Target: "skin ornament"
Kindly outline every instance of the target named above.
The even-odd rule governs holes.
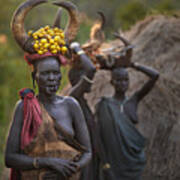
[[[50,52],[46,52],[40,55],[33,47],[33,43],[32,38],[29,39],[23,27],[24,14],[33,7],[43,2],[41,1],[30,0],[20,5],[13,18],[12,25],[14,36],[18,43],[28,54],[26,57],[29,64],[33,66],[34,71],[32,73],[33,81],[38,85],[38,95],[34,94],[33,90],[29,89],[24,89],[20,91],[21,100],[17,102],[14,112],[13,119],[8,138],[5,155],[5,163],[8,168],[11,168],[11,180],[32,180],[36,179],[41,180],[45,179],[58,180],[78,180],[80,175],[81,169],[91,160],[91,146],[87,128],[82,111],[78,102],[73,97],[65,97],[56,95],[56,93],[59,88],[62,76],[60,69],[60,67],[64,62],[64,54],[61,50],[56,54]],[[62,2],[57,4],[67,9],[71,17],[75,15],[75,8],[73,4],[66,2]],[[76,33],[66,28],[65,36],[69,43],[75,34]],[[67,27],[73,27],[73,22],[72,24]],[[76,21],[76,16],[72,18]],[[19,23],[20,25],[15,24],[13,23]]]

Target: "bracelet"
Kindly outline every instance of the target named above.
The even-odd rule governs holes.
[[[89,83],[92,84],[95,82],[87,77],[88,76],[83,75],[83,77],[81,77]]]
[[[132,63],[135,65],[133,66],[138,66],[140,64],[136,62]]]
[[[112,166],[108,163],[106,163],[103,165],[103,169],[110,169],[111,167]]]
[[[70,48],[73,49],[76,47],[79,47],[81,45],[77,42],[74,42],[70,44]]]
[[[76,53],[79,55],[84,54],[86,53],[82,50],[81,50]]]
[[[34,158],[33,160],[33,164],[34,168],[38,169],[39,167],[38,158]]]

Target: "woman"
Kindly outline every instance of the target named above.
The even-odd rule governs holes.
[[[25,180],[44,179],[50,179],[54,180],[59,179],[66,179],[79,180],[79,170],[86,165],[91,160],[91,147],[87,127],[80,107],[76,100],[70,97],[65,97],[57,96],[56,93],[60,85],[61,77],[60,66],[65,63],[65,59],[63,55],[65,54],[65,47],[62,30],[57,29],[57,27],[44,29],[45,33],[38,34],[40,31],[36,32],[29,38],[25,32],[23,24],[25,14],[33,7],[45,1],[41,0],[38,1],[30,0],[22,4],[17,10],[14,15],[12,23],[12,28],[15,38],[19,44],[28,54],[25,55],[27,62],[33,66],[34,70],[32,74],[33,80],[38,86],[38,94],[36,97],[31,89],[24,89],[19,93],[22,99],[17,103],[14,114],[12,125],[9,133],[5,155],[5,162],[7,167],[12,168],[11,175],[11,179]],[[65,38],[70,42],[75,34],[76,28],[74,28],[75,32],[69,28],[77,26],[76,22],[73,26],[72,18],[76,20],[75,13],[77,13],[73,4],[65,2],[55,4],[67,9],[70,14],[71,21],[64,35],[68,34],[69,39]],[[40,46],[37,41],[41,43],[55,42],[57,47],[54,49],[49,47],[45,49],[45,43],[44,45],[44,49],[36,46],[33,44],[37,44]],[[49,46],[55,47],[53,43]],[[46,37],[50,37],[50,39],[46,39]],[[55,41],[59,39],[62,41]]]
[[[90,140],[92,145],[92,159],[90,163],[83,169],[81,177],[82,180],[98,180],[99,164],[99,160],[97,150],[98,152],[97,143],[97,135],[96,124],[94,118],[94,116],[89,106],[85,97],[85,94],[90,92],[96,70],[95,66],[92,61],[96,58],[94,54],[98,49],[104,40],[104,34],[103,30],[105,23],[105,17],[103,13],[102,12],[98,12],[102,20],[96,23],[91,27],[90,38],[87,42],[81,46],[80,45],[80,44],[75,42],[70,45],[72,46],[70,46],[75,54],[73,60],[74,58],[74,64],[72,68],[70,70],[68,76],[69,74],[69,79],[72,86],[69,95],[74,97],[79,103],[82,109],[86,121],[90,136]],[[90,58],[86,55],[87,53],[90,57]]]
[[[85,53],[80,47],[78,43],[72,43],[71,46],[76,51],[78,51],[82,53],[77,56],[76,57],[78,63],[79,64],[70,69],[69,74],[69,79],[72,86],[72,88],[69,94],[71,96],[75,98],[79,103],[82,109],[88,129],[90,135],[90,139],[92,146],[92,159],[90,163],[83,169],[81,177],[82,180],[93,180],[97,179],[98,168],[97,161],[97,144],[96,140],[97,138],[96,125],[94,119],[94,117],[90,109],[84,96],[85,94],[90,92],[93,79],[95,72],[95,68],[91,61]]]
[[[126,97],[126,91],[128,90],[129,80],[129,76],[127,71],[125,67],[122,68],[123,62],[118,55],[118,53],[112,54],[110,58],[113,59],[116,64],[111,65],[111,82],[114,88],[115,92],[113,96],[108,98],[103,97],[97,105],[96,110],[96,116],[98,124],[100,153],[101,162],[100,179],[103,180],[117,180],[121,179],[126,180],[140,180],[142,175],[143,170],[146,162],[144,153],[145,139],[139,132],[136,128],[136,126],[139,122],[138,121],[137,110],[139,102],[146,96],[153,87],[158,78],[159,74],[158,72],[152,69],[142,65],[135,63],[131,63],[129,59],[132,53],[130,49],[126,52],[128,56],[124,57],[126,61],[124,65],[139,71],[147,75],[150,79],[145,83],[143,87],[136,91],[134,93],[131,97]],[[120,66],[116,65],[120,64]],[[122,61],[118,62],[115,61]]]

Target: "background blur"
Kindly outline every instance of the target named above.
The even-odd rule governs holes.
[[[0,5],[1,9],[0,14],[0,175],[4,165],[3,153],[5,146],[5,142],[14,107],[17,100],[19,99],[18,92],[22,87],[32,87],[31,76],[31,69],[26,64],[23,59],[23,51],[18,47],[13,38],[10,29],[10,23],[12,15],[16,8],[24,0],[8,0],[4,1],[0,0]],[[154,14],[165,14],[171,16],[179,16],[180,2],[179,0],[87,0],[72,0],[78,7],[79,10],[82,14],[80,30],[76,40],[82,43],[88,40],[90,28],[95,20],[98,19],[97,11],[103,11],[106,17],[107,21],[105,29],[107,40],[112,40],[112,32],[116,31],[120,28],[125,31],[130,29],[136,22],[143,19],[147,16]],[[25,25],[27,30],[34,29],[38,29],[39,27],[52,24],[57,8],[53,6],[50,3],[33,9],[27,16]],[[62,83],[61,90],[67,82],[67,67],[66,69],[62,69],[64,76]],[[67,18],[65,15],[64,25]]]

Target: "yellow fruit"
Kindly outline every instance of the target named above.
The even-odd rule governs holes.
[[[54,35],[54,31],[50,29],[49,28],[48,33],[49,35],[53,36]]]
[[[51,38],[51,36],[47,34],[45,36],[49,41]]]
[[[61,33],[57,32],[55,32],[55,36],[60,36]]]
[[[67,52],[67,47],[63,46],[61,49],[62,52],[65,53]]]
[[[42,33],[39,33],[38,35],[41,39],[44,35]]]
[[[47,39],[43,38],[42,38],[40,42],[43,44],[47,43]]]
[[[59,28],[55,27],[54,30],[56,32],[58,32]]]
[[[60,43],[61,45],[65,45],[65,41],[64,40],[60,40]]]
[[[36,42],[33,46],[35,49],[39,48],[39,46]]]
[[[54,32],[51,32],[50,35],[53,36],[54,36]]]
[[[58,42],[62,39],[58,36],[55,36],[54,39],[55,42]]]
[[[39,47],[42,47],[44,45],[41,43],[39,43]]]
[[[49,47],[49,43],[45,43],[44,46],[44,48],[48,48]]]
[[[58,53],[57,52],[57,50],[52,50],[51,52],[54,54]]]
[[[59,46],[57,42],[54,42],[55,47],[56,46]]]
[[[46,30],[48,30],[50,27],[48,25],[43,28]]]
[[[58,29],[59,34],[60,33],[63,33],[63,30],[62,29]]]
[[[52,50],[56,49],[56,46],[55,45],[51,45],[50,48]]]
[[[33,35],[33,39],[36,40],[38,39],[38,36],[37,35]]]
[[[43,30],[41,33],[43,36],[46,34],[46,31]]]
[[[44,51],[40,50],[39,49],[38,54],[42,55],[44,53],[42,52]]]
[[[34,31],[33,36],[37,36],[37,34],[39,33],[35,32]]]
[[[60,51],[61,50],[60,46],[57,46],[57,50]]]
[[[28,33],[29,37],[30,36],[32,35],[32,31],[31,29]]]
[[[54,44],[54,39],[51,39],[49,40],[50,44]]]
[[[44,53],[48,52],[48,50],[46,49],[44,49]]]
[[[64,33],[60,33],[61,38],[65,39],[64,38]]]

